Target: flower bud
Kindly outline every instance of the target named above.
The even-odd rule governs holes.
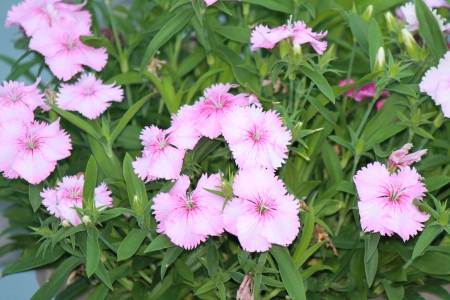
[[[445,120],[444,116],[442,112],[439,112],[438,116],[434,119],[433,124],[435,128],[440,128],[444,122]]]
[[[389,156],[388,161],[388,166],[393,172],[397,167],[404,166],[408,166],[414,163],[414,162],[418,162],[421,160],[421,156],[422,156],[427,153],[427,149],[422,150],[409,154],[408,155],[409,150],[414,146],[410,143],[406,143],[401,149],[395,151]]]
[[[364,139],[359,139],[356,144],[355,149],[357,154],[359,155],[363,153],[364,151],[365,142]]]
[[[410,32],[405,28],[401,30],[403,41],[405,44],[407,52],[411,58],[416,59],[420,58],[419,57],[419,50],[414,38]]]
[[[248,3],[243,3],[243,14],[244,16],[248,16],[250,7],[250,4]]]
[[[284,40],[283,40],[279,43],[280,47],[280,57],[283,58],[290,53],[291,45],[290,46],[291,41],[290,39],[286,39]]]
[[[222,192],[226,199],[231,199],[235,197],[234,193],[233,192],[232,187],[234,179],[233,176],[230,176],[229,180],[226,180],[221,174],[221,184]]]
[[[392,32],[397,32],[398,30],[398,24],[396,20],[392,14],[392,13],[388,11],[385,15],[386,23],[389,31]]]
[[[445,211],[439,216],[438,221],[441,225],[446,226],[449,222],[449,215],[450,211],[448,210]]]
[[[90,227],[92,225],[92,221],[90,217],[86,215],[85,214],[82,218],[82,222],[87,226],[85,227]]]
[[[303,123],[302,122],[298,122],[292,129],[291,131],[292,133],[292,141],[298,140],[297,139],[297,138],[299,135],[302,128]]]
[[[215,61],[215,59],[213,55],[212,54],[208,54],[207,57],[207,62],[209,66],[210,66],[214,65]]]
[[[375,61],[374,72],[382,71],[385,70],[385,52],[383,47],[380,47],[377,53]]]
[[[260,74],[263,78],[264,77],[268,74],[269,69],[269,65],[267,60],[263,62],[260,68]]]
[[[143,217],[142,216],[144,215],[144,211],[145,207],[143,207],[143,204],[140,198],[136,195],[135,195],[133,199],[133,203],[132,207],[137,216]]]
[[[71,223],[67,220],[63,220],[61,223],[64,228],[68,228],[72,227]]]
[[[372,16],[373,12],[373,5],[369,5],[363,13],[362,15],[362,19],[363,19],[368,22],[369,22]]]

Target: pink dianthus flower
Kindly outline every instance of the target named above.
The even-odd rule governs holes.
[[[189,178],[185,175],[181,175],[171,190],[167,193],[160,193],[154,199],[154,204],[152,207],[156,220],[160,222],[157,229],[158,232],[166,234],[174,244],[187,249],[195,248],[199,243],[205,241],[208,236],[216,236],[221,234],[224,229],[222,217],[222,207],[225,199],[204,189],[220,191],[221,182],[220,177],[216,174],[209,176],[203,174],[193,192],[187,192],[190,184]]]
[[[218,1],[216,0],[205,0],[205,2],[207,5],[208,6],[209,6],[215,3],[216,2]]]
[[[445,117],[449,118],[450,116],[450,52],[447,52],[444,56],[444,58],[441,58],[437,67],[432,67],[426,72],[424,77],[419,85],[420,91],[427,94],[435,101],[436,105],[441,105],[442,110]]]
[[[298,216],[299,208],[299,203],[292,195],[288,194],[281,180],[269,170],[262,168],[252,168],[239,171],[234,180],[233,187],[233,193],[237,196],[228,202],[224,210],[223,217],[225,226],[225,230],[237,236],[243,249],[250,252],[263,252],[268,250],[272,244],[276,244],[286,246],[292,243],[299,231],[300,224]]]
[[[111,101],[119,102],[123,100],[123,92],[121,88],[113,84],[105,85],[100,79],[96,79],[92,73],[80,75],[81,76],[76,83],[72,85],[68,84],[62,84],[57,97],[57,104],[60,108],[71,111],[78,111],[84,116],[90,119],[95,119],[107,109],[111,105]]]
[[[427,6],[432,8],[437,7],[445,7],[450,8],[450,4],[444,0],[424,0],[424,2]]]
[[[40,79],[38,78],[34,85],[29,86],[25,86],[23,82],[9,81],[10,82],[4,81],[2,86],[0,86],[0,123],[11,120],[20,120],[26,123],[31,123],[34,119],[34,111],[38,106],[47,111],[49,108],[44,102],[43,94],[37,89]]]
[[[47,178],[56,167],[57,161],[68,157],[72,148],[70,137],[65,131],[60,129],[59,119],[49,125],[44,122],[41,123],[37,122],[25,124],[21,121],[11,121],[0,123],[0,139],[2,142],[0,145],[0,170],[6,178],[15,178],[20,177],[32,184],[37,184]]]
[[[259,166],[274,170],[281,166],[285,159],[287,158],[288,146],[292,137],[290,132],[287,128],[283,126],[281,119],[275,111],[271,110],[263,112],[261,107],[250,106],[248,107],[235,107],[226,113],[222,121],[222,132],[225,139],[228,143],[237,164],[240,169],[249,168]]]
[[[238,87],[240,85],[234,84],[224,84],[220,83],[211,86],[210,88],[205,89],[204,96],[199,99],[193,106],[191,112],[191,117],[195,122],[195,127],[202,135],[212,139],[217,138],[222,132],[221,121],[226,111],[228,111],[235,106],[246,106],[252,104],[259,105],[259,101],[256,96],[243,93],[235,95],[228,93],[229,89]]]
[[[140,137],[144,148],[142,152],[142,157],[138,158],[133,163],[134,171],[141,179],[149,181],[159,178],[163,178],[167,180],[177,179],[181,171],[184,157],[187,149],[193,149],[198,140],[198,135],[188,133],[194,129],[177,123],[178,129],[170,128],[166,130],[162,130],[155,126],[147,127],[143,129]]]
[[[389,156],[388,161],[388,167],[393,170],[394,170],[398,167],[404,166],[408,166],[416,162],[420,161],[422,156],[426,154],[427,150],[427,149],[420,150],[412,153],[408,154],[409,150],[414,146],[410,143],[406,143],[401,149],[395,151]]]
[[[347,96],[354,99],[357,103],[365,99],[370,99],[374,97],[376,93],[375,83],[371,82],[367,84],[363,86],[357,91],[355,93],[355,87],[354,87],[347,91]],[[352,84],[355,82],[353,79],[349,79],[348,83],[344,78],[339,84],[339,86],[344,86],[348,84]],[[390,93],[389,91],[385,91],[380,94],[380,97],[390,97]]]
[[[414,198],[421,201],[427,190],[422,182],[422,178],[414,168],[406,167],[400,167],[397,173],[390,173],[386,167],[378,162],[375,162],[360,169],[354,177],[354,180],[360,200],[358,204],[361,226],[364,231],[369,232],[377,232],[383,235],[391,235],[396,233],[405,241],[416,234],[424,228],[423,222],[427,221],[429,216],[418,209],[413,203]]]
[[[36,31],[30,41],[30,49],[37,51],[43,55],[47,64],[54,75],[59,79],[66,81],[70,79],[79,72],[83,71],[82,65],[88,66],[96,71],[100,71],[106,64],[108,56],[105,48],[95,48],[87,46],[80,41],[80,35],[88,36],[92,35],[89,28],[91,24],[81,20],[71,21],[65,20],[59,21],[53,26],[47,29],[43,29]]]
[[[419,23],[415,10],[415,4],[411,2],[410,2],[400,7],[401,16],[402,14],[405,19],[406,23],[406,29],[411,32],[416,31],[419,29]],[[447,20],[445,18],[441,18],[441,16],[437,14],[437,10],[432,10],[430,9],[432,12],[438,23],[441,30],[442,31],[449,31],[450,29],[450,24],[445,24],[443,23]]]
[[[81,224],[81,220],[75,208],[82,208],[82,199],[84,180],[84,176],[82,175],[78,177],[76,176],[67,176],[63,177],[61,182],[58,182],[58,186],[53,189],[49,188],[44,190],[40,194],[43,199],[42,204],[47,208],[49,212],[62,220],[67,220],[74,226]],[[107,188],[106,184],[103,183],[94,189],[94,198],[95,206],[101,210],[105,209],[107,207],[112,207],[113,200],[110,196],[111,192]]]

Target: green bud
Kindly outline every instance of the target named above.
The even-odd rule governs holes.
[[[85,214],[82,218],[82,222],[84,223],[87,228],[88,226],[88,228],[92,226],[92,221],[90,217],[86,215]]]
[[[417,109],[417,111],[412,115],[411,120],[412,126],[416,127],[417,126],[418,126],[421,120],[421,114],[419,109]]]
[[[280,47],[280,57],[283,58],[290,53],[291,47],[291,41],[290,39],[287,39],[283,40],[279,43]]]
[[[323,68],[327,66],[328,66],[330,61],[336,58],[335,49],[335,44],[332,44],[331,47],[328,48],[319,58],[319,66]]]
[[[405,28],[404,27],[401,32],[404,44],[405,44],[407,52],[413,60],[414,59],[418,59],[419,57],[419,49],[411,33]]]
[[[207,62],[209,66],[210,66],[214,65],[215,61],[215,59],[213,55],[212,54],[208,54],[207,57]]]
[[[269,69],[269,65],[267,60],[263,62],[260,68],[260,74],[263,78],[264,77],[268,74]]]
[[[365,143],[364,139],[359,139],[356,144],[356,145],[355,149],[357,154],[359,155],[363,153],[364,149]]]
[[[362,19],[363,19],[368,22],[369,22],[372,16],[373,12],[373,5],[369,5],[363,13],[362,15]]]
[[[292,130],[292,140],[295,141],[299,135],[302,128],[303,123],[302,122],[298,122],[292,129],[291,132]]]
[[[448,224],[449,220],[449,215],[450,211],[448,210],[445,211],[439,216],[438,221],[441,225],[445,225],[444,226]]]
[[[293,51],[294,62],[298,64],[300,64],[302,60],[302,48],[300,44],[294,44],[293,49],[292,47]]]
[[[63,220],[61,223],[64,228],[68,228],[72,227],[71,223],[67,220]]]
[[[445,119],[442,112],[439,112],[438,116],[434,119],[433,124],[436,128],[440,128],[444,122],[445,120]]]
[[[386,23],[389,31],[392,32],[397,32],[398,30],[398,25],[397,21],[394,16],[393,16],[391,12],[387,12],[385,15]]]
[[[248,16],[250,7],[250,4],[248,3],[244,3],[243,6],[243,14],[244,16]]]
[[[376,72],[385,70],[385,52],[383,47],[380,47],[377,53],[375,61],[374,71]]]
[[[132,207],[136,214],[138,216],[142,217],[144,213],[144,209],[143,204],[140,198],[136,195],[135,195],[133,199],[133,207]]]

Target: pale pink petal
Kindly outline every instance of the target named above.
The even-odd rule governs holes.
[[[165,232],[173,243],[188,250],[195,248],[200,242],[204,242],[206,239],[206,235],[198,234],[193,232],[194,220],[193,216],[184,210],[180,209],[175,211],[171,220],[166,224],[166,228]]]
[[[225,208],[223,213],[223,217],[224,229],[229,232],[235,235],[239,235],[238,234],[236,226],[238,217],[242,214],[244,201],[240,198],[234,198],[230,200],[229,200]]]
[[[94,193],[94,198],[95,204],[97,208],[103,206],[103,209],[107,208],[104,206],[111,207],[112,207],[113,203],[113,200],[110,195],[111,195],[111,191],[108,190],[106,185],[103,181],[99,186],[95,188]]]
[[[57,209],[58,201],[57,197],[57,193],[55,189],[44,189],[39,195],[43,198],[42,203],[47,209],[51,214],[55,215],[55,217],[59,218],[60,214],[59,210]]]
[[[216,2],[218,1],[216,0],[205,0],[205,2],[207,5],[208,6],[209,6],[215,3]]]
[[[271,243],[261,233],[264,227],[264,221],[262,217],[258,214],[254,213],[250,211],[244,211],[237,219],[236,225],[237,233],[238,238],[240,243],[244,250],[251,252],[262,252],[267,251],[271,247]]]
[[[268,40],[268,34],[270,33],[271,29],[261,24],[261,25],[255,27],[251,34],[251,40],[250,40],[252,45],[251,48],[252,51],[255,51],[260,48],[272,49],[277,44],[272,42]]]
[[[68,221],[74,226],[80,225],[82,222],[76,211],[74,207],[82,208],[81,207],[81,205],[75,205],[75,202],[63,202],[58,205],[58,209],[60,212],[60,216],[61,220],[66,220]]]
[[[49,176],[56,166],[56,161],[49,161],[44,158],[43,152],[39,151],[32,151],[24,149],[15,156],[15,159],[12,165],[13,170],[17,172],[20,176],[32,184],[37,184],[41,182]]]

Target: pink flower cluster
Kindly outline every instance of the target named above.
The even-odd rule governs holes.
[[[24,83],[15,81],[5,82],[0,87],[0,139],[2,142],[0,145],[0,170],[6,178],[14,179],[20,177],[32,184],[38,184],[50,175],[55,168],[57,161],[68,157],[72,148],[70,139],[68,135],[65,131],[60,129],[59,123],[59,119],[50,124],[43,122],[38,122],[34,120],[34,110],[38,107],[45,109],[49,107],[44,104],[43,97],[37,88],[38,80],[33,86],[25,86]]]
[[[289,21],[287,25],[283,25],[272,29],[261,24],[252,31],[251,42],[252,43],[251,50],[255,51],[260,48],[273,49],[278,42],[288,38],[293,38],[293,45],[299,45],[309,43],[318,54],[323,54],[327,47],[327,41],[318,41],[327,35],[327,31],[318,33],[312,32],[312,28],[307,28],[305,23],[302,21],[298,21],[293,24]]]
[[[420,91],[427,94],[435,101],[436,105],[441,105],[442,110],[445,117],[450,118],[450,82],[449,78],[450,72],[450,52],[448,52],[441,58],[437,67],[432,67],[426,72],[424,77],[419,85]]]
[[[208,6],[209,6],[215,3],[216,2],[218,1],[216,0],[205,0],[205,2],[207,5]]]
[[[355,93],[355,89],[354,87],[347,91],[347,95],[349,98],[353,98],[356,102],[361,102],[362,100],[369,99],[373,98],[375,96],[376,92],[375,84],[371,82],[363,86],[357,91]],[[352,84],[355,82],[353,79],[349,79],[349,81],[348,81],[344,79],[337,85],[340,86],[344,86],[348,84]],[[379,111],[380,110],[385,101],[385,99],[383,99],[376,102],[377,111]],[[390,92],[386,91],[385,91],[380,94],[380,97],[386,98],[390,97]]]
[[[57,187],[52,189],[50,188],[45,189],[40,194],[43,199],[42,204],[47,208],[49,212],[62,220],[67,220],[74,226],[81,224],[81,220],[75,208],[82,208],[82,199],[84,180],[84,175],[78,176],[67,176],[63,177],[61,182],[59,182]],[[106,184],[104,183],[95,188],[94,197],[95,206],[101,210],[107,207],[112,207],[112,198],[110,197],[111,191],[108,190]]]
[[[395,232],[405,241],[416,234],[424,228],[423,222],[427,221],[429,216],[418,209],[413,203],[414,198],[421,201],[427,190],[421,180],[423,179],[414,168],[410,168],[408,165],[419,160],[426,150],[419,151],[410,155],[406,155],[412,145],[408,144],[393,153],[389,159],[389,168],[394,172],[397,167],[399,168],[397,173],[391,173],[386,166],[378,162],[370,164],[358,171],[354,178],[360,200],[358,204],[362,229],[367,232],[371,231],[390,236]]]
[[[106,49],[102,48],[97,49],[85,45],[80,41],[80,36],[91,36],[90,26],[92,22],[90,13],[82,9],[86,2],[82,4],[76,5],[64,3],[62,0],[25,0],[18,5],[13,7],[8,13],[6,24],[7,27],[17,24],[24,28],[26,35],[31,37],[29,48],[36,51],[43,55],[47,64],[52,72],[56,77],[65,81],[70,79],[79,72],[83,71],[83,64],[99,72],[106,65],[107,59]]]

